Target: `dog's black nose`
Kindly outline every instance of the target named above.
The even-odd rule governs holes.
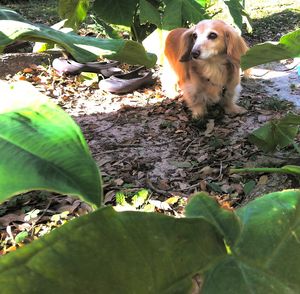
[[[192,58],[197,59],[200,55],[200,50],[193,50],[191,53]]]

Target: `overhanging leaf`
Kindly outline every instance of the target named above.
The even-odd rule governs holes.
[[[50,42],[55,43],[62,47],[67,51],[79,62],[86,62],[96,60],[98,57],[112,59],[132,64],[140,64],[151,68],[156,62],[156,55],[146,52],[142,45],[134,41],[119,39],[101,39],[89,37],[82,37],[72,33],[66,33],[46,26],[33,24],[25,20],[15,12],[9,9],[1,8],[0,11],[0,48],[4,49],[8,45],[19,39],[23,39],[42,42]]]
[[[157,27],[161,27],[161,16],[159,10],[155,7],[149,2],[145,0],[141,0],[139,1],[140,9],[140,16],[139,16],[141,24],[144,24],[148,22],[155,24]]]
[[[0,259],[0,273],[1,293],[5,294],[12,293],[79,293],[129,293],[189,293],[192,286],[192,276],[214,262],[225,254],[222,238],[216,232],[213,226],[203,219],[178,219],[159,214],[149,213],[129,212],[117,213],[111,208],[103,208],[89,215],[76,219],[57,229],[47,236]]]
[[[163,21],[163,30],[169,30],[180,27],[185,26],[187,22],[190,24],[195,24],[204,19],[209,18],[201,4],[202,2],[191,0],[164,0],[165,6]]]
[[[80,129],[71,118],[61,109],[41,94],[30,84],[26,82],[20,82],[11,85],[1,82],[0,87],[1,92],[0,109],[0,202],[13,195],[32,190],[49,190],[64,194],[76,195],[90,203],[99,206],[101,205],[102,192],[99,171],[91,155]]]
[[[138,4],[138,0],[129,0],[125,1],[113,0],[108,1],[106,0],[95,0],[93,8],[98,16],[109,23],[114,24],[129,26],[130,27],[132,23],[137,4]]]
[[[299,57],[300,55],[300,29],[285,35],[281,37],[279,42],[274,43],[268,42],[262,43],[254,46],[249,50],[246,53],[241,59],[241,66],[243,70],[245,70],[254,66],[274,61],[278,61],[284,59]]]
[[[227,6],[233,19],[235,24],[241,29],[242,27],[243,21],[242,17],[244,9],[245,8],[241,5],[240,0],[224,0],[224,2]]]
[[[74,29],[77,29],[86,17],[90,4],[90,0],[59,0],[58,3],[58,8],[59,16],[63,19],[67,19],[66,23],[65,24],[66,27],[70,27]]]

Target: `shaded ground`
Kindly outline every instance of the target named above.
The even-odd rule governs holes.
[[[32,66],[7,80],[28,80],[67,111],[78,122],[91,149],[94,158],[101,169],[104,182],[105,204],[115,204],[116,193],[121,192],[130,198],[134,193],[144,188],[149,189],[151,200],[157,200],[162,204],[168,197],[180,196],[166,206],[155,210],[170,210],[172,214],[180,213],[188,196],[197,191],[206,191],[215,196],[226,206],[234,207],[245,203],[254,197],[269,192],[297,186],[293,178],[283,175],[243,175],[229,174],[229,167],[260,166],[278,166],[297,163],[292,150],[288,149],[271,156],[258,151],[247,139],[249,133],[274,117],[280,117],[293,107],[290,103],[280,100],[269,91],[273,82],[258,75],[243,81],[243,89],[239,103],[248,110],[245,115],[234,117],[226,116],[217,106],[211,109],[206,121],[202,123],[192,121],[189,111],[180,99],[172,100],[166,99],[161,91],[159,82],[151,88],[143,89],[127,95],[113,95],[99,90],[97,84],[88,84],[79,77],[60,77],[51,68],[40,66]],[[29,239],[38,237],[71,218],[85,213],[91,210],[85,204],[73,198],[55,195],[43,192],[34,192],[14,198],[0,206],[0,226],[2,247],[11,246],[13,238],[17,232],[30,231]],[[247,36],[251,44],[269,39],[264,30],[259,35]],[[292,90],[286,83],[283,87]],[[290,25],[294,26],[294,17]],[[159,75],[159,67],[155,71]],[[266,80],[270,82],[266,88]]]

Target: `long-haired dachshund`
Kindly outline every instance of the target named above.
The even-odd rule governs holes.
[[[207,105],[220,103],[227,114],[234,114],[245,113],[245,109],[235,104],[241,90],[240,81],[240,57],[246,52],[248,48],[244,40],[233,27],[220,20],[203,20],[193,27],[189,29],[181,28],[175,29],[170,32],[166,40],[164,53],[169,63],[165,67],[162,79],[163,88],[168,96],[174,96],[176,83],[177,83],[182,92],[184,99],[191,110],[194,118],[200,118],[204,116],[207,110]],[[173,82],[171,76],[170,65],[176,75]]]

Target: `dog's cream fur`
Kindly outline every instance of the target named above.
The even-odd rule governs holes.
[[[233,27],[220,20],[203,20],[193,27],[189,29],[180,28],[172,30],[167,37],[164,52],[168,62],[165,62],[162,80],[163,89],[166,91],[167,96],[173,97],[177,94],[176,83],[182,92],[184,99],[191,110],[194,118],[200,118],[204,116],[207,110],[207,105],[218,103],[222,105],[227,114],[237,114],[245,112],[245,109],[235,104],[241,88],[240,83],[240,56],[246,52],[248,48],[242,37],[237,33]]]

